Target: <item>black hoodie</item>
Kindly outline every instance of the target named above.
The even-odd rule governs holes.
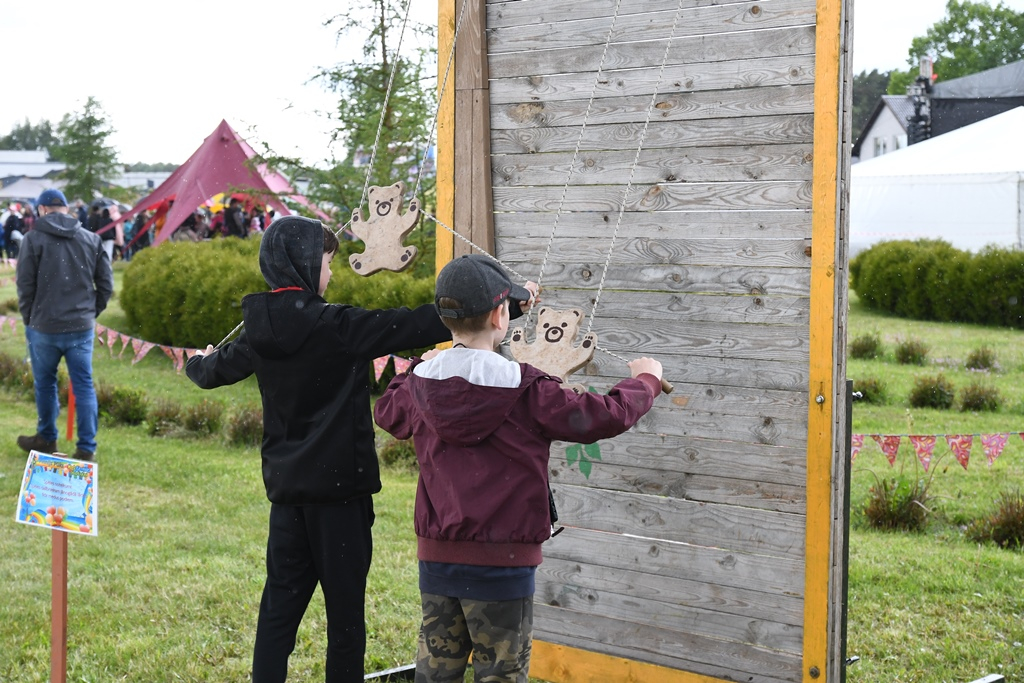
[[[263,475],[269,500],[282,504],[336,503],[381,490],[370,404],[369,376],[371,360],[380,356],[450,340],[451,336],[430,303],[411,310],[407,308],[372,310],[328,303],[317,293],[323,249],[323,229],[318,221],[288,216],[272,223],[261,240],[260,268],[272,291],[247,295],[242,301],[244,329],[238,338],[208,356],[193,356],[185,368],[194,384],[207,389],[234,383],[256,373],[262,397],[264,420],[262,449]]]

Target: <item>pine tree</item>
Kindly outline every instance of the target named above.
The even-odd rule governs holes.
[[[113,131],[99,102],[90,95],[80,113],[64,115],[57,129],[58,142],[50,153],[54,158],[64,162],[67,166],[61,177],[68,180],[63,192],[70,198],[80,198],[88,202],[120,171],[116,150],[106,142]]]

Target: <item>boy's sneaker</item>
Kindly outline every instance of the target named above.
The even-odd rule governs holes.
[[[17,445],[24,451],[28,452],[33,450],[49,454],[53,454],[56,450],[57,444],[56,440],[51,441],[47,440],[37,433],[33,436],[17,436]]]
[[[72,457],[74,459],[86,461],[94,461],[95,453],[86,451],[81,449],[77,449]]]

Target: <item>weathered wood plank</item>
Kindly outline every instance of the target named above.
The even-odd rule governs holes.
[[[596,489],[566,484],[554,491],[561,524],[573,527],[620,534],[627,533],[648,537],[703,546],[757,553],[773,557],[802,558],[804,517],[799,515],[727,505],[706,503],[674,498]]]
[[[758,443],[788,447],[799,447],[806,444],[807,434],[807,419],[796,420],[769,415],[749,416],[724,415],[709,413],[693,412],[684,415],[674,411],[664,411],[656,407],[646,414],[634,428],[639,434],[674,436],[689,436],[746,443]]]
[[[550,237],[553,231],[560,237],[590,237],[596,234],[609,234],[617,227],[617,237],[681,238],[698,237],[702,239],[727,238],[784,239],[796,238],[810,239],[810,211],[760,211],[738,212],[703,211],[667,212],[625,212],[620,218],[618,208],[608,212],[528,213],[499,213],[494,216],[495,230],[501,240],[514,237]]]
[[[600,443],[602,460],[593,464],[588,478],[581,474],[575,465],[568,465],[563,454],[559,454],[561,460],[551,465],[551,483],[556,486],[563,481],[574,484],[583,484],[598,489],[674,497],[704,503],[715,503],[803,515],[806,511],[805,487],[744,479],[729,478],[724,471],[721,476],[682,473],[661,469],[647,469],[605,460],[607,449]],[[637,435],[638,444],[645,435]]]
[[[533,187],[494,187],[493,192],[494,211],[508,212],[555,211],[617,211],[622,206],[625,210],[648,211],[697,210],[802,210],[810,207],[811,181],[799,180],[795,181],[754,181],[742,183],[665,183],[653,185],[634,185],[628,188],[616,185],[586,186],[568,187],[563,193],[558,187],[545,192]],[[625,182],[627,178],[609,178],[608,183]]]
[[[654,92],[664,101],[682,91],[706,91],[739,90],[775,86],[795,86],[813,84],[813,59],[805,56],[788,56],[705,64],[689,64],[670,66],[663,69],[629,69],[612,72],[560,74],[491,80],[491,105],[502,105],[540,101],[575,100],[589,98],[592,91],[594,99],[646,96],[649,103]],[[646,106],[639,119],[646,119]]]
[[[610,259],[614,265],[749,265],[755,267],[810,268],[810,257],[804,240],[781,240],[681,239],[638,237],[612,239],[611,234],[581,239],[573,237],[537,238],[505,238],[502,242],[502,260],[519,261],[529,260],[539,254],[553,261],[568,262],[574,261],[601,262]]]
[[[544,556],[571,562],[580,562],[585,560],[597,570],[603,568],[613,574],[618,571],[635,571],[662,577],[675,577],[706,584],[713,594],[716,586],[724,586],[801,599],[804,587],[803,564],[799,559],[784,557],[771,557],[641,537],[636,535],[618,535],[584,529],[567,528],[565,532],[543,545]]]
[[[534,76],[538,74],[596,72],[604,59],[602,71],[612,71],[625,68],[659,67],[664,60],[667,64],[710,64],[716,62],[814,55],[814,28],[810,26],[796,26],[752,32],[743,32],[680,37],[673,40],[666,57],[665,43],[659,41],[615,44],[607,45],[579,46],[567,48],[553,46],[549,49],[521,52],[493,53],[489,55],[490,77],[497,79]],[[577,3],[577,7],[586,7],[590,3]],[[590,87],[585,92],[589,97]]]
[[[759,145],[746,147],[691,148],[677,151],[665,149],[645,149],[637,156],[636,151],[586,152],[578,154],[570,173],[569,166],[573,159],[572,153],[498,155],[491,158],[492,183],[496,187],[586,185],[608,184],[608,178],[628,178],[632,172],[634,183],[643,185],[667,182],[731,182],[757,180],[765,181],[810,179],[812,157],[809,145]]]
[[[788,448],[758,444],[747,444],[690,437],[662,437],[630,431],[613,439],[598,441],[602,461],[594,464],[591,479],[584,478],[575,465],[567,465],[566,450],[571,444],[556,441],[551,448],[551,474],[553,479],[577,485],[604,488],[600,481],[592,479],[595,473],[609,466],[618,466],[625,477],[632,476],[625,471],[630,468],[637,473],[659,471],[668,475],[677,474],[728,479],[740,482],[764,482],[799,488],[806,485],[806,454],[804,448]],[[648,493],[686,498],[690,497],[685,488],[678,489],[670,485],[660,486],[651,482]]]
[[[622,267],[612,264],[605,277],[604,287],[608,289],[661,292],[692,292],[718,294],[738,294],[804,296],[808,291],[809,276],[806,269],[791,268],[745,267],[666,266]],[[596,290],[601,279],[604,262],[577,263],[548,262],[544,268],[543,286]],[[520,262],[502,258],[502,262],[525,277],[537,281],[540,269],[540,262]]]
[[[633,595],[625,595],[573,586],[542,584],[541,589],[535,597],[535,603],[571,610],[583,614],[596,613],[602,616],[623,621],[642,624],[646,627],[661,628],[677,632],[788,652],[799,652],[803,634],[801,626],[778,623],[774,618],[759,619],[732,615],[696,608],[670,601],[653,600]]]
[[[629,124],[612,124],[588,126],[582,135],[579,127],[508,129],[491,131],[492,154],[534,154],[546,152],[573,152],[579,143],[580,151],[601,150],[630,150],[635,152],[642,138],[644,149],[666,149],[679,150],[695,147],[740,146],[786,144],[809,144],[813,128],[813,117],[809,115],[787,115],[710,119],[681,122],[652,121],[644,134],[644,122]]]
[[[685,577],[659,576],[632,570],[620,570],[608,571],[592,565],[546,557],[538,568],[536,601],[551,605],[564,591],[580,589],[660,601],[670,604],[681,605],[751,619],[771,620],[778,623],[799,626],[802,618],[802,600],[792,596],[759,592],[739,587],[716,586],[714,591],[708,591],[706,584]]]
[[[550,23],[556,21],[602,17],[611,17],[616,11],[616,0],[588,0],[584,3],[577,0],[510,0],[487,0],[487,26],[494,27],[524,26]],[[618,2],[618,14],[622,15],[660,11],[674,11],[680,7],[689,8],[739,3],[746,0],[646,0],[641,3]]]
[[[644,320],[657,320],[666,316],[691,322],[720,322],[798,326],[806,329],[809,316],[809,302],[808,298],[740,295],[667,294],[662,293],[611,291],[602,291],[599,303],[601,319],[626,319],[642,325]],[[546,290],[543,295],[545,302],[556,308],[579,308],[589,315],[596,297],[596,290]]]
[[[676,37],[808,25],[813,25],[815,20],[815,6],[812,0],[759,0],[737,4],[687,8],[618,16],[612,27],[611,16],[573,20],[572,16],[557,17],[548,12],[549,21],[543,24],[522,23],[512,15],[521,12],[536,14],[537,5],[510,3],[502,10],[508,25],[487,29],[489,53],[545,49],[553,45],[564,47],[599,45],[637,40],[661,40]]]
[[[535,639],[588,649],[728,680],[741,680],[745,683],[798,683],[801,679],[801,659],[798,653],[782,652],[670,630],[633,622],[535,604]]]

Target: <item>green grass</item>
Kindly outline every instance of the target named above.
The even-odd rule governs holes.
[[[228,446],[219,438],[186,441],[149,438],[144,427],[100,426],[100,536],[69,538],[69,682],[246,681],[263,578],[267,509],[256,450]],[[969,682],[987,673],[1003,673],[1010,681],[1024,678],[1024,553],[977,545],[964,539],[962,526],[989,511],[1004,487],[1024,483],[1024,441],[1014,435],[1002,456],[989,469],[978,442],[965,472],[941,442],[937,445],[931,491],[936,497],[931,524],[923,534],[883,533],[867,529],[861,512],[875,477],[922,476],[910,447],[903,446],[893,469],[870,441],[853,467],[848,653],[862,659],[847,672],[850,683]],[[856,433],[910,434],[1024,432],[1024,332],[908,321],[869,313],[854,300],[849,320],[850,337],[878,330],[889,351],[881,360],[850,362],[850,377],[868,373],[890,382],[890,403],[882,406],[855,405],[853,419]],[[395,470],[385,472],[384,491],[375,497],[374,560],[368,588],[368,672],[411,662],[419,616],[412,514],[415,476]],[[6,587],[0,605],[0,682],[46,682],[49,668],[50,534],[9,520],[0,544],[0,585]],[[1001,370],[988,376],[1008,399],[1008,407],[997,413],[911,410],[905,398],[917,374],[943,371],[958,387],[977,375],[954,367],[982,344],[995,350]],[[253,381],[213,392],[198,392],[158,349],[136,366],[97,350],[96,376],[111,384],[132,386],[188,405],[209,397],[229,403],[257,403],[258,393]],[[14,445],[15,436],[35,428],[33,403],[0,390],[0,500],[14,507],[26,456]],[[289,680],[322,680],[324,648],[323,602],[318,591],[301,628]],[[931,363],[923,367],[899,366],[891,356],[894,340],[916,335],[929,345]],[[0,351],[24,354],[21,326],[16,334],[0,331]],[[100,322],[129,333],[115,300]],[[14,296],[12,284],[0,287],[0,304]]]

